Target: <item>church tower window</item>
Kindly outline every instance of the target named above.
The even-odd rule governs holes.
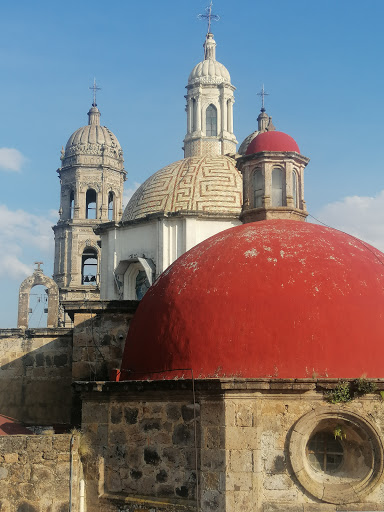
[[[283,202],[283,170],[280,168],[274,168],[272,171],[272,206],[279,207],[284,205]]]
[[[295,208],[298,208],[298,202],[297,200],[298,196],[297,191],[298,189],[297,174],[295,170],[293,170],[292,173],[292,188],[293,204]]]
[[[83,253],[82,258],[82,284],[96,286],[97,282],[96,278],[97,276],[97,251],[92,248],[86,248]]]
[[[68,218],[73,219],[74,217],[74,193],[75,192],[71,191],[70,196],[69,214],[70,217]]]
[[[215,106],[211,104],[207,107],[206,112],[206,136],[217,136],[217,110]]]
[[[259,208],[263,206],[264,185],[264,181],[261,169],[256,169],[254,173],[254,206],[255,208]]]
[[[86,218],[89,219],[95,219],[97,218],[96,201],[96,191],[92,189],[89,189],[86,194]]]
[[[114,220],[114,194],[113,192],[109,192],[108,197],[108,218],[110,221]]]

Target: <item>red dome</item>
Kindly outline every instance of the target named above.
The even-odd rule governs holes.
[[[122,364],[122,379],[191,377],[190,371],[163,372],[169,370],[192,368],[195,377],[291,378],[322,377],[356,378],[365,375],[374,378],[384,377],[384,254],[353,237],[332,229],[293,220],[271,220],[239,226],[220,233],[203,242],[182,256],[164,272],[143,298],[129,330]]]
[[[276,131],[267,132],[261,133],[254,138],[249,145],[246,151],[246,155],[247,155],[264,151],[291,152],[295,152],[300,153],[299,147],[294,139],[290,136],[282,132]]]

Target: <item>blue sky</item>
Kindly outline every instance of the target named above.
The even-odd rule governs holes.
[[[183,157],[181,149],[186,127],[185,88],[190,71],[201,58],[206,25],[197,19],[209,2],[198,0],[175,0],[138,2],[89,0],[58,2],[16,1],[2,5],[0,23],[0,181],[0,327],[16,327],[18,286],[32,270],[34,261],[43,261],[45,273],[51,276],[53,269],[53,233],[50,227],[56,222],[59,205],[59,182],[56,171],[59,166],[60,151],[73,131],[86,123],[92,96],[88,88],[95,78],[102,89],[97,102],[102,114],[101,122],[115,133],[123,148],[127,173],[126,195],[162,166]],[[305,177],[305,195],[309,211],[324,222],[360,237],[384,250],[384,172],[382,160],[384,75],[382,66],[384,4],[383,0],[369,0],[364,5],[354,0],[301,1],[271,0],[267,2],[216,0],[212,9],[222,17],[212,28],[217,44],[217,59],[227,67],[236,88],[234,114],[235,132],[239,143],[255,129],[261,100],[256,94],[264,83],[267,91],[266,108],[278,130],[287,132],[296,139],[303,154],[311,158]]]

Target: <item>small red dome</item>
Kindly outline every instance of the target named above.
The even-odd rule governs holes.
[[[287,378],[330,377],[335,378],[384,377],[384,254],[359,240],[336,230],[313,224],[289,220],[271,220],[242,225],[217,234],[186,253],[164,272],[143,298],[132,322],[127,338],[122,367],[122,379],[171,379],[175,377],[191,378],[190,370],[166,372],[166,370],[192,369],[195,378],[222,377],[257,378],[266,377]]]
[[[299,147],[294,139],[290,136],[282,132],[276,131],[270,131],[261,133],[254,138],[249,145],[246,151],[247,155],[264,151],[292,152],[300,153]]]

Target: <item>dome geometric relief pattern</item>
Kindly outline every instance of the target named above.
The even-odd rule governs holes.
[[[242,196],[242,176],[235,166],[233,158],[222,156],[216,157],[190,157],[171,164],[157,172],[142,184],[132,197],[125,210],[122,220],[127,221],[144,217],[149,214],[159,212],[196,211],[214,213],[228,213],[237,215],[241,214]]]

